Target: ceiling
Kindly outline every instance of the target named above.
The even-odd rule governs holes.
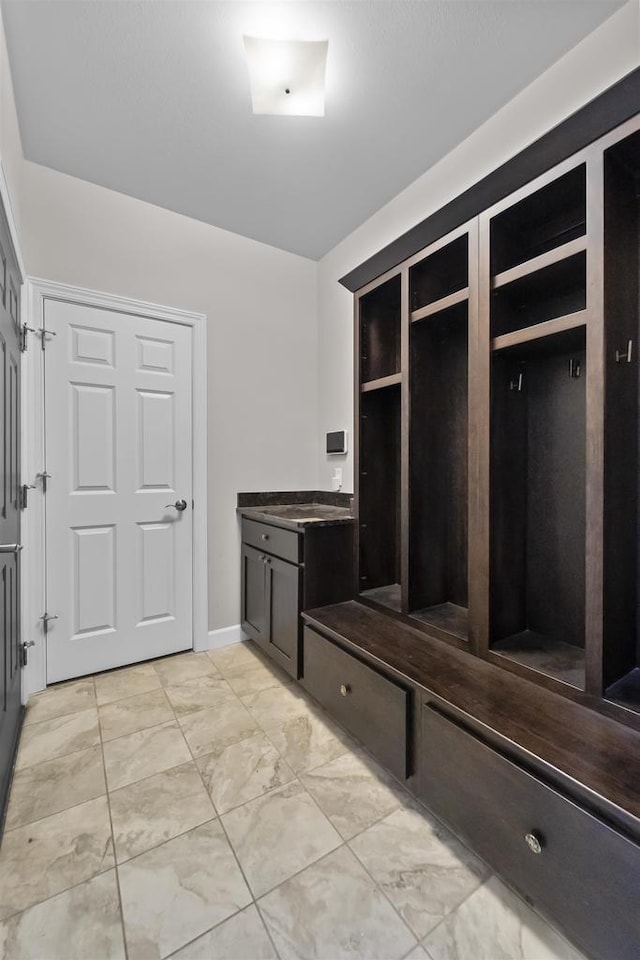
[[[363,0],[323,2],[198,2],[194,0],[4,0],[2,6],[25,155],[27,159],[312,259],[321,256],[444,155],[623,4],[620,0],[444,0]],[[287,39],[328,39],[326,117],[253,116],[242,34]]]

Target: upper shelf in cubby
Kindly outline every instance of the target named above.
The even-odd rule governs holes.
[[[496,275],[492,279],[492,289],[499,289],[530,275],[585,251],[587,247],[586,236],[581,236],[531,259],[517,265]]]
[[[466,232],[423,257],[410,268],[409,277],[410,302],[413,319],[421,319],[460,301],[456,299],[446,305],[450,297],[458,297],[461,291],[466,290],[469,283],[469,238]]]
[[[586,235],[586,165],[582,163],[571,170],[529,193],[523,198],[497,213],[491,219],[490,237],[491,249],[491,274],[497,276],[504,274],[519,266],[535,261],[542,256],[567,246],[571,242]]]
[[[361,393],[369,392],[386,388],[400,384],[402,381],[402,373],[396,373],[391,375],[361,383]]]
[[[543,351],[545,343],[556,346],[561,339],[571,340],[572,333],[586,327],[587,317],[587,311],[583,310],[494,337],[491,342],[492,353],[507,352],[529,343],[533,347],[537,344]]]
[[[467,286],[411,312],[411,322],[417,322],[449,309],[468,300],[469,296],[469,289]]]

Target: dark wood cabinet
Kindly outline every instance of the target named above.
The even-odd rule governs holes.
[[[273,660],[294,677],[298,678],[299,644],[299,617],[301,606],[301,566],[269,555],[243,543],[242,548],[242,628]]]
[[[263,651],[292,676],[297,679],[301,669],[301,610],[307,607],[348,599],[353,596],[352,575],[352,525],[348,523],[290,530],[277,525],[242,517],[241,575],[241,618],[243,630]]]

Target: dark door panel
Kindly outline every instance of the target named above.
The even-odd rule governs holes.
[[[300,603],[302,570],[299,566],[273,557],[266,557],[267,584],[268,620],[269,627],[268,638],[270,655],[288,672],[297,679],[298,675],[300,633]]]
[[[0,204],[0,486],[0,796],[0,824],[2,824],[21,720],[21,672],[22,666],[19,610],[20,556],[20,339],[19,335],[20,313],[19,292],[21,284],[3,211]]]
[[[265,557],[252,547],[242,544],[242,610],[241,615],[243,631],[261,646],[267,645],[267,609]]]

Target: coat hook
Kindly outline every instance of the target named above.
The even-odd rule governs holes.
[[[581,374],[581,361],[576,358],[571,358],[569,362],[569,376],[572,378],[579,378]]]
[[[511,379],[509,383],[509,390],[516,392],[521,392],[523,387],[524,377],[522,370],[518,375],[518,376]]]
[[[617,363],[623,363],[621,362],[632,363],[632,355],[633,341],[628,339],[627,345],[625,350],[616,350],[615,357]]]

